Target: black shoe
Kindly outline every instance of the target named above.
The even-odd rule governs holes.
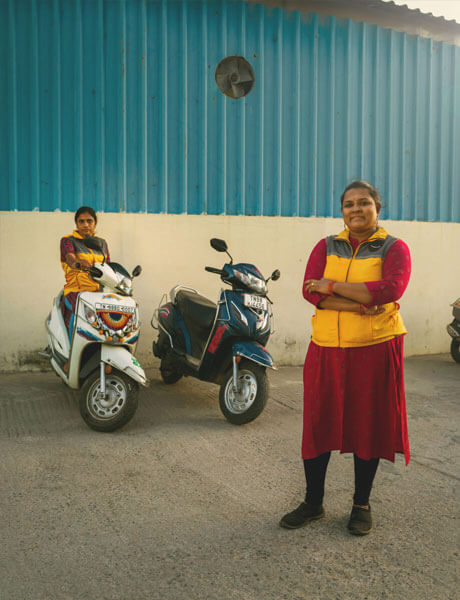
[[[281,527],[289,528],[290,529],[299,528],[307,524],[308,522],[319,519],[325,516],[325,512],[323,508],[322,504],[311,504],[302,502],[297,509],[283,516],[279,523]]]
[[[347,527],[351,534],[356,535],[365,535],[369,534],[372,529],[372,521],[370,505],[368,509],[353,506],[350,517]]]

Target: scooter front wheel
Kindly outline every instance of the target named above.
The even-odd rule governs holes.
[[[221,410],[227,420],[231,423],[237,425],[245,424],[253,420],[259,416],[265,407],[268,398],[269,386],[265,368],[250,361],[244,360],[239,363],[238,374],[238,390],[234,390],[233,379],[233,374],[230,370],[220,388],[219,401]]]
[[[452,357],[456,362],[460,363],[460,342],[454,339],[451,342],[450,352]]]
[[[105,398],[101,396],[100,376],[98,370],[91,374],[82,386],[80,394],[80,414],[87,425],[94,430],[104,432],[110,432],[120,428],[130,421],[138,408],[138,383],[122,373],[113,369],[112,373],[106,375]]]

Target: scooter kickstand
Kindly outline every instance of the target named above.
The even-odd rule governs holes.
[[[238,369],[237,357],[233,355],[233,383],[232,388],[234,393],[235,393],[239,392]]]

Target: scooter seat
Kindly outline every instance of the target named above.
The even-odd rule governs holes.
[[[192,355],[197,358],[200,358],[205,346],[213,325],[217,309],[217,305],[205,297],[193,292],[189,292],[185,290],[180,290],[176,295],[178,308],[183,318],[190,335]]]
[[[217,305],[213,302],[205,297],[193,292],[189,292],[185,290],[182,290],[177,293],[176,297],[179,309],[186,322],[189,320],[194,322],[200,325],[200,329],[209,329],[213,324],[217,308]]]

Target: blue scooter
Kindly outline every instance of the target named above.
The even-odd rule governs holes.
[[[224,240],[213,238],[209,243],[217,252],[226,252],[231,259],[222,269],[206,266],[206,271],[220,275],[222,281],[230,285],[232,289],[221,290],[217,304],[199,294],[195,289],[179,285],[170,290],[170,301],[163,304],[165,296],[153,316],[151,326],[158,331],[158,336],[153,345],[153,354],[161,359],[160,371],[163,381],[168,384],[174,384],[183,376],[191,376],[220,385],[219,401],[221,410],[228,421],[240,425],[254,420],[264,409],[268,396],[267,367],[275,368],[272,358],[265,347],[271,332],[271,302],[267,296],[267,281],[279,279],[280,271],[276,269],[266,281],[255,265],[244,263],[234,264]]]

